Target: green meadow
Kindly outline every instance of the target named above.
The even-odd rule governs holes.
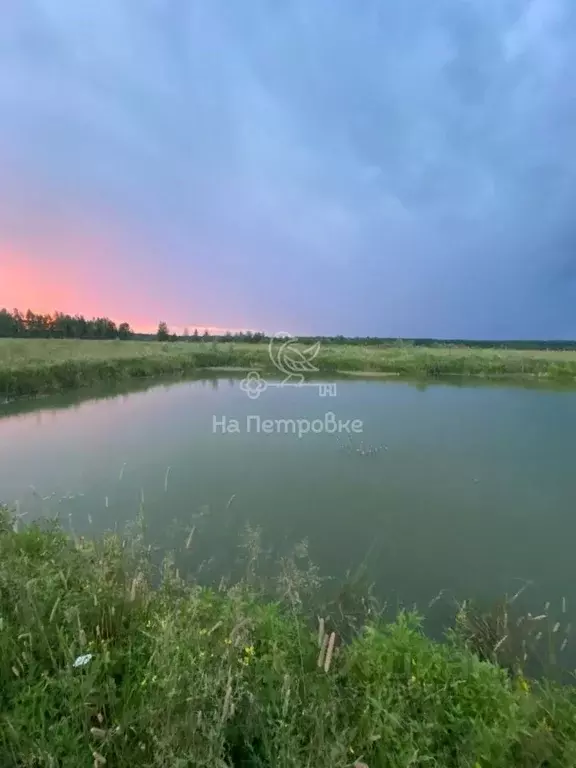
[[[262,343],[122,341],[114,340],[0,339],[0,394],[6,398],[51,393],[99,383],[171,374],[186,375],[199,371],[218,368],[255,369],[274,372],[267,345]],[[568,381],[576,380],[576,352],[552,350],[502,350],[470,348],[457,346],[418,347],[400,344],[387,346],[323,345],[314,362],[320,374],[395,375],[427,378],[445,376],[518,377]]]

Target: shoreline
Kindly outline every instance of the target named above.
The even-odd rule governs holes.
[[[52,388],[39,391],[35,389],[11,395],[0,395],[0,408],[19,402],[38,401],[55,396],[76,393],[91,398],[90,391],[106,385],[126,385],[125,395],[138,390],[140,384],[149,384],[150,388],[167,384],[174,385],[188,381],[193,381],[209,374],[245,374],[255,370],[262,374],[278,374],[276,370],[262,367],[215,366],[194,368],[183,373],[180,369],[163,371],[144,375],[127,375],[111,378],[97,378],[64,387],[58,385]],[[576,379],[552,379],[543,375],[531,374],[469,374],[447,373],[437,376],[425,376],[414,374],[395,372],[366,371],[337,371],[333,373],[320,371],[308,380],[345,380],[370,381],[375,380],[401,382],[422,386],[456,383],[482,385],[506,385],[517,387],[533,385],[564,392],[576,392]]]
[[[149,379],[166,375],[183,376],[206,373],[243,373],[253,370],[262,373],[279,374],[269,357],[267,344],[211,344],[111,341],[7,340],[0,340],[0,399],[7,399],[43,395],[84,388],[102,383]],[[576,388],[576,352],[543,352],[528,354],[512,350],[495,352],[491,350],[414,348],[363,348],[328,346],[323,348],[313,362],[318,371],[311,378],[337,376],[342,378],[387,379],[409,378],[429,382],[445,378],[499,381],[552,382]]]

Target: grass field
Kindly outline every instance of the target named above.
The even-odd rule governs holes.
[[[252,368],[274,371],[267,344],[202,343],[161,343],[157,342],[2,339],[0,343],[0,396],[9,397],[48,393],[108,381],[116,381],[132,377],[149,377],[164,374],[189,374],[203,369],[218,368]],[[321,373],[376,373],[426,377],[449,375],[497,377],[535,377],[554,380],[576,381],[576,351],[546,351],[488,350],[457,347],[428,347],[394,346],[384,347],[343,345],[323,346],[314,362]]]
[[[337,767],[402,768],[432,766],[439,768],[565,768],[576,765],[576,689],[526,679],[520,670],[508,672],[491,661],[483,661],[456,631],[442,644],[423,635],[416,615],[401,613],[394,623],[383,623],[377,611],[347,634],[325,612],[322,621],[305,607],[303,596],[314,580],[288,562],[265,596],[248,566],[244,582],[214,590],[183,583],[168,561],[159,573],[150,566],[142,536],[136,532],[126,541],[113,536],[96,541],[72,540],[49,523],[16,531],[7,510],[0,510],[0,764],[5,768],[99,768],[176,768],[331,768]]]

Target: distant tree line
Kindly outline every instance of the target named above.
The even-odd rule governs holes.
[[[373,337],[347,337],[340,335],[336,336],[312,337],[299,337],[300,343],[312,343],[319,339],[325,344],[336,345],[355,345],[405,348],[416,347],[455,348],[513,349],[520,350],[576,350],[576,341],[556,340],[480,340],[458,339],[416,338]]]
[[[263,332],[251,332],[251,331],[235,333],[227,332],[224,334],[211,334],[208,330],[204,330],[201,334],[196,328],[191,335],[187,327],[180,338],[176,334],[171,334],[166,323],[160,322],[156,335],[157,340],[162,341],[175,341],[179,338],[183,341],[194,342],[206,341],[217,342],[238,342],[259,343],[270,340]]]
[[[4,308],[0,310],[0,337],[57,338],[84,339],[130,339],[135,336],[129,324],[125,322],[118,325],[108,318],[103,317],[88,319],[81,315],[72,316],[58,311],[53,314],[37,314],[28,309],[24,314],[16,309],[11,312]]]
[[[576,350],[576,341],[554,340],[478,340],[456,339],[377,337],[349,337],[341,335],[334,336],[299,336],[298,341],[304,345],[312,345],[318,340],[327,345],[345,345],[404,348],[419,347],[454,348],[515,349],[520,350]],[[266,343],[270,341],[270,336],[262,332],[246,332],[218,334],[210,334],[207,330],[200,334],[197,329],[190,335],[186,328],[181,340],[192,341],[201,341],[247,343]]]
[[[49,314],[39,314],[28,310],[24,313],[18,310],[0,309],[0,337],[94,339],[114,339],[144,341],[156,340],[164,342],[182,341],[198,342],[266,343],[271,339],[266,333],[249,331],[234,333],[212,334],[207,330],[194,329],[191,334],[186,328],[180,337],[170,331],[166,322],[160,322],[156,333],[136,333],[127,322],[118,324],[105,317],[87,319],[81,315],[71,315],[60,312]],[[526,350],[576,350],[576,341],[552,340],[489,340],[371,337],[349,337],[339,335],[335,336],[299,336],[301,344],[312,344],[319,340],[328,345],[351,345],[407,348],[414,347],[509,349]]]

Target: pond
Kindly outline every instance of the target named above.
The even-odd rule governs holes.
[[[336,396],[322,396],[318,381],[304,386],[269,386],[252,398],[233,374],[191,381],[169,382],[136,391],[87,392],[8,404],[0,412],[0,500],[17,503],[23,519],[56,514],[78,535],[122,527],[142,510],[148,537],[160,547],[188,544],[196,562],[214,560],[216,570],[231,567],[239,536],[247,524],[261,527],[265,543],[279,553],[307,538],[311,557],[322,573],[338,578],[362,565],[381,598],[425,608],[440,592],[461,599],[493,600],[529,584],[529,603],[537,614],[549,600],[567,622],[576,607],[576,444],[576,392],[550,389],[434,383],[425,386],[397,380],[344,380],[336,382]]]

